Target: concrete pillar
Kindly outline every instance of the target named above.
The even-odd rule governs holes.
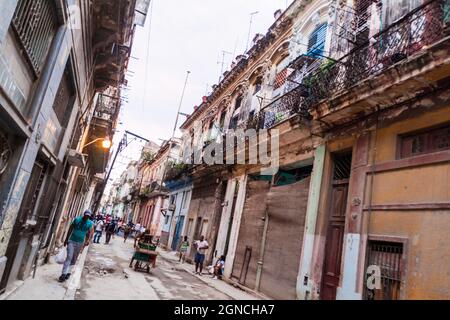
[[[233,222],[231,231],[228,251],[226,259],[224,274],[225,278],[230,278],[231,276],[232,269],[234,262],[235,253],[239,234],[240,223],[245,202],[246,189],[247,175],[245,175],[240,177],[239,181],[240,185],[236,201],[236,203]]]
[[[301,254],[299,271],[297,279],[297,298],[303,300],[310,299],[312,291],[311,268],[315,238],[316,223],[317,219],[320,198],[322,178],[323,174],[326,146],[321,144],[315,151],[313,169],[311,177],[306,216],[305,221],[305,227],[302,250]]]
[[[1,45],[3,41],[8,30],[18,2],[18,0],[2,0],[4,1],[0,1],[0,43]]]
[[[341,280],[341,286],[337,288],[337,294],[336,298],[347,300],[351,299],[358,300],[362,299],[362,292],[358,288],[358,284],[360,276],[358,272],[358,266],[365,258],[361,251],[362,229],[363,204],[366,179],[366,167],[368,163],[368,159],[370,143],[370,132],[359,136],[353,149],[353,155],[348,198],[346,222],[346,229],[344,237],[343,250],[343,266]]]
[[[236,186],[236,179],[229,179],[227,185],[225,196],[225,201],[226,205],[223,207],[222,212],[221,219],[218,232],[216,245],[215,250],[217,252],[217,256],[220,256],[224,254],[227,235],[229,226],[233,200]]]

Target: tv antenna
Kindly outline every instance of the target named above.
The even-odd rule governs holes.
[[[221,70],[219,78],[219,84],[220,82],[221,81],[224,70],[225,62],[225,56],[226,54],[230,54],[230,55],[233,53],[224,50],[220,51],[222,52],[222,61],[219,61],[216,63],[221,64]]]
[[[245,52],[247,52],[248,48],[249,40],[250,42],[251,29],[253,21],[253,16],[259,13],[259,11],[255,11],[255,12],[250,13],[250,21],[249,25],[248,38],[247,40]]]

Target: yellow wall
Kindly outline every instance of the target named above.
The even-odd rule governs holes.
[[[406,272],[404,282],[402,299],[450,299],[450,210],[423,210],[406,210],[396,211],[392,210],[372,211],[370,217],[366,214],[366,219],[370,219],[369,227],[367,231],[369,235],[405,237],[408,241],[406,247]],[[418,204],[450,202],[450,162],[377,173],[373,179],[372,205],[403,204]],[[450,107],[436,112],[429,112],[413,119],[403,120],[372,134],[372,143],[376,138],[376,153],[375,158],[377,164],[397,159],[397,135],[433,126],[450,121]],[[370,179],[366,179],[366,186],[365,205],[369,205]]]

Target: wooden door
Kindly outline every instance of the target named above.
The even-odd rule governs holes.
[[[348,179],[343,179],[345,180],[333,181],[332,189],[331,202],[329,212],[329,216],[326,240],[324,264],[322,275],[321,299],[326,300],[332,300],[336,299],[336,291],[340,281],[341,269],[341,260],[344,236],[345,218],[348,190]]]

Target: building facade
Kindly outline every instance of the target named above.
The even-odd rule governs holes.
[[[128,51],[136,23],[141,25],[145,18],[135,14],[136,5],[142,6],[145,12],[148,1],[134,1],[115,8],[114,12],[125,12],[123,19],[113,26],[104,22],[110,19],[105,6],[112,5],[101,1],[45,1],[11,0],[0,3],[0,62],[1,66],[0,115],[1,165],[0,186],[0,294],[17,280],[25,280],[30,274],[31,270],[47,260],[57,241],[62,239],[69,218],[79,214],[82,208],[89,208],[96,197],[97,184],[101,183],[110,151],[101,143],[112,136],[119,107],[120,87],[123,83]],[[105,40],[108,35],[117,35],[117,40]],[[106,103],[103,95],[109,95]]]
[[[448,261],[449,251],[445,247],[448,206],[448,153],[450,146],[448,131],[448,98],[449,2],[441,0],[404,2],[368,0],[342,1],[300,1],[294,1],[285,12],[276,12],[274,23],[265,35],[257,35],[250,50],[237,58],[212,92],[183,124],[183,161],[194,166],[188,170],[193,186],[185,234],[194,241],[204,234],[210,245],[207,263],[221,255],[226,255],[225,279],[274,298],[291,299],[391,299],[448,298],[450,286],[446,271],[439,270]],[[277,163],[268,167],[259,162],[251,163],[251,152],[269,142],[275,148]],[[214,157],[221,150],[236,161],[209,164],[195,159],[207,155]],[[230,143],[226,138],[240,129],[247,130]],[[240,141],[245,148],[235,148]]]

